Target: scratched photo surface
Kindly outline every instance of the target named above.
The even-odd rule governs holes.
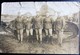
[[[78,2],[47,2],[43,1],[45,2],[3,2],[1,5],[1,18],[0,35],[0,53],[18,53],[39,54],[79,54],[79,22],[80,16],[79,18],[80,10],[80,3]]]

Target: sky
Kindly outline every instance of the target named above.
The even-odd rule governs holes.
[[[23,14],[27,12],[31,12],[32,15],[36,15],[36,11],[39,11],[41,7],[45,2],[35,2],[35,3],[34,2],[21,2],[22,5],[22,7],[20,6],[19,2],[4,2],[4,3],[2,3],[2,9],[1,9],[1,14],[10,14],[10,15],[18,15],[19,10],[21,12],[20,14]],[[79,12],[79,7],[77,6],[76,5],[78,5],[77,2],[47,2],[47,4],[49,8],[49,12],[52,12],[53,15],[53,12],[52,11],[60,12],[60,14],[61,16],[64,16],[64,15],[69,15],[74,13]],[[76,5],[75,4],[76,4]]]

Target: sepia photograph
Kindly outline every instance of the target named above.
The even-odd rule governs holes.
[[[79,22],[80,16],[79,18],[80,12],[80,2],[52,2],[54,1],[50,2],[49,1],[35,2],[29,2],[25,1],[27,2],[3,2],[1,5],[1,17],[0,34],[0,53],[21,53],[25,54],[23,53],[30,54],[79,54],[79,24],[80,20]]]

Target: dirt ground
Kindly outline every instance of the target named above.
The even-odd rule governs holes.
[[[43,43],[41,44],[36,41],[35,42],[35,38],[33,42],[33,43],[29,41],[30,42],[27,42],[27,38],[25,36],[24,39],[23,43],[19,43],[15,36],[10,35],[6,35],[0,34],[0,52],[5,53],[23,53],[36,54],[78,54],[79,52],[79,37],[76,37],[72,39],[67,41],[63,41],[63,43],[62,47],[57,44],[57,40],[55,37],[53,40],[53,44],[49,43],[46,43],[44,40]]]

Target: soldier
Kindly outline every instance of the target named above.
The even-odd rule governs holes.
[[[38,42],[39,40],[40,38],[40,43],[42,43],[42,34],[43,24],[43,20],[42,15],[41,17],[38,11],[37,14],[35,18],[34,19],[34,28],[36,32],[36,37]]]
[[[58,38],[58,42],[60,45],[61,47],[63,39],[64,35],[64,33],[63,35],[64,29],[66,24],[65,19],[64,17],[58,17],[56,20],[56,25],[55,23],[56,27],[56,29],[55,27]]]
[[[27,13],[25,14],[24,15],[23,21],[24,25],[24,26],[26,30],[26,31],[28,37],[30,32],[31,38],[33,35],[33,27],[32,29],[33,24],[32,17],[31,13]]]
[[[50,36],[48,37],[52,39],[52,27],[53,21],[52,17],[50,17],[49,13],[47,13],[46,18],[44,20],[44,27],[46,34],[46,36]],[[48,42],[48,41],[47,40],[47,42]]]
[[[23,33],[24,27],[23,26],[22,17],[18,16],[15,20],[16,27],[18,38],[18,39],[21,43],[23,40]]]
[[[73,22],[73,17],[74,19],[73,14],[69,14],[71,15],[68,15],[68,18],[70,22]]]

